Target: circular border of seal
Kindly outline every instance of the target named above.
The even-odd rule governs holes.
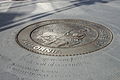
[[[22,47],[28,50],[29,51],[39,54],[51,56],[72,56],[86,54],[94,52],[106,47],[107,46],[112,42],[113,38],[113,32],[112,34],[111,30],[100,24],[84,20],[78,19],[55,19],[51,20],[48,20],[42,21],[29,25],[26,27],[20,30],[16,36],[16,42]],[[92,44],[87,44],[81,47],[81,46],[73,48],[54,48],[46,47],[42,45],[40,45],[33,41],[30,36],[31,36],[31,32],[36,29],[36,28],[41,27],[45,25],[48,25],[48,23],[46,24],[47,21],[52,22],[64,22],[62,23],[69,22],[67,23],[74,22],[78,22],[82,24],[82,25],[89,26],[94,28],[98,31],[99,35],[99,37],[94,41],[90,43]],[[105,43],[100,39],[104,38],[100,32],[100,31],[105,32],[107,35],[106,43]],[[31,26],[33,27],[30,27]],[[21,36],[23,37],[20,37]]]

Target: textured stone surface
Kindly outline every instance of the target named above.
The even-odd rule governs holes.
[[[15,2],[11,2],[9,7],[0,3],[1,6],[2,4],[2,9],[0,6],[0,80],[119,80],[120,78],[120,25],[120,1],[118,0],[86,0],[86,2],[83,2],[83,0],[79,0],[55,1],[46,1],[46,2],[38,0],[33,0],[35,1]],[[33,54],[33,52],[28,51],[22,48],[16,43],[15,38],[18,32],[25,27],[30,24],[46,20],[50,20],[51,19],[81,19],[86,20],[104,25],[105,26],[112,31],[113,35],[113,40],[110,45],[109,45],[103,49],[100,50],[89,54],[74,56],[50,56],[37,54]]]

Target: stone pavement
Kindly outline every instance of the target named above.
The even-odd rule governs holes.
[[[46,1],[40,0],[31,0],[27,1],[14,1],[0,2],[0,80],[53,80],[120,80],[120,1],[118,0],[65,0],[44,0]],[[25,49],[19,46],[16,41],[16,36],[19,31],[28,25],[34,23],[41,21],[47,20],[51,20],[52,19],[81,19],[86,20],[104,25],[105,26],[111,30],[113,34],[113,40],[110,45],[100,50],[90,53],[90,54],[74,56],[66,56],[62,57],[58,56],[48,56],[44,55],[36,54]]]

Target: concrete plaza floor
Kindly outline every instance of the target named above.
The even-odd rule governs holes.
[[[24,1],[1,1],[0,4],[0,80],[120,80],[120,0],[28,0]],[[113,34],[113,40],[110,45],[109,45],[103,49],[97,51],[90,54],[85,55],[71,56],[58,57],[42,55],[35,54],[22,48],[16,43],[15,38],[18,32],[23,28],[30,24],[37,22],[46,20],[50,20],[51,19],[81,19],[86,20],[104,25],[105,26],[111,30]]]

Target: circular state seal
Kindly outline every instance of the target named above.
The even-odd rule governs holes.
[[[102,25],[95,23],[83,20],[65,19],[58,19],[56,20],[51,20],[43,21],[33,24],[30,25],[21,30],[17,35],[16,40],[19,45],[26,49],[36,53],[41,54],[55,56],[70,56],[74,55],[90,53],[94,51],[96,51],[105,47],[109,44],[110,44],[113,38],[113,34],[112,33],[109,29]]]

